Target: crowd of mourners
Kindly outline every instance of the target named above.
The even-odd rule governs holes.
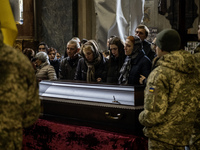
[[[48,48],[47,44],[41,42],[38,47],[38,51],[35,56],[34,50],[29,48],[22,51],[31,61],[35,70],[36,76],[38,81],[45,80],[55,80],[59,79],[68,80],[77,80],[89,82],[98,82],[125,85],[145,85],[144,96],[144,109],[139,115],[139,121],[144,127],[143,131],[145,136],[148,137],[148,150],[189,150],[200,150],[200,100],[199,88],[200,68],[199,64],[200,50],[200,44],[194,49],[194,55],[185,50],[180,49],[181,45],[181,38],[178,32],[173,29],[165,29],[158,33],[155,39],[151,43],[146,40],[150,30],[144,25],[139,25],[135,31],[135,35],[127,37],[124,43],[118,36],[111,36],[107,41],[107,50],[101,52],[97,43],[95,40],[88,40],[84,39],[80,41],[79,37],[74,37],[67,43],[64,58],[60,58],[55,48]],[[198,30],[198,38],[200,41],[200,24]]]
[[[135,31],[135,35],[127,37],[124,43],[119,37],[112,35],[107,41],[107,50],[101,51],[98,44],[95,40],[90,40],[84,39],[80,40],[78,37],[74,37],[66,43],[66,48],[63,58],[54,47],[50,47],[44,42],[39,43],[38,47],[35,54],[34,50],[30,48],[26,48],[22,51],[29,58],[32,63],[35,70],[36,76],[38,81],[45,80],[79,80],[89,82],[98,82],[114,84],[131,85],[136,85],[145,84],[146,79],[151,71],[152,61],[156,55],[154,47],[153,49],[153,44],[146,40],[149,33],[149,29],[144,25],[139,25]]]

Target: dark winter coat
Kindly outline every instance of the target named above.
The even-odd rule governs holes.
[[[152,51],[151,47],[151,43],[146,40],[145,39],[142,43],[143,45],[143,49],[146,55],[151,61],[152,62],[156,55],[157,54],[153,51]]]
[[[123,64],[123,62],[119,67],[119,60],[120,62],[119,58],[113,58],[115,57],[109,59],[113,59],[111,60],[108,61],[109,65],[108,63],[108,68],[107,81],[105,82],[110,83],[116,83],[116,84],[118,83],[118,79],[120,74],[120,70]]]
[[[76,69],[78,62],[81,57],[80,55],[76,55],[79,56],[74,59],[69,59],[71,58],[67,57],[61,60],[60,65],[60,70],[59,70],[60,72],[59,77],[60,75],[60,79],[73,80],[74,78],[74,74],[75,76]]]
[[[57,59],[53,59],[55,60],[49,60],[51,65],[54,67],[56,74],[57,78],[59,78],[59,71],[60,61]]]
[[[101,62],[99,64],[95,65],[95,76],[96,80],[97,78],[101,78],[103,83],[104,82],[106,81],[107,71],[107,60],[100,52],[101,58]],[[76,80],[80,80],[85,81],[87,80],[87,72],[88,68],[85,61],[85,58],[81,58],[78,63],[77,68],[74,79]]]
[[[131,61],[131,68],[128,74],[129,74],[127,81],[128,79],[128,85],[140,85],[139,81],[140,77],[140,75],[142,75],[146,77],[146,79],[151,71],[151,62],[147,56],[145,55],[143,50],[141,50],[137,56],[132,60]],[[125,64],[130,58],[129,57],[131,56],[127,56],[125,60]],[[123,82],[122,83],[123,85]]]

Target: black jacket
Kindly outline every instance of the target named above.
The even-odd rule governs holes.
[[[78,62],[81,57],[80,55],[76,55],[78,56],[74,59],[69,59],[71,58],[67,57],[63,59],[62,60],[60,64],[60,71],[59,69],[60,73],[60,79],[73,80],[74,78],[74,74],[75,76],[76,69]]]
[[[59,71],[60,61],[57,59],[53,59],[55,60],[51,60],[50,63],[54,68],[56,73],[57,78],[59,78]]]
[[[151,62],[147,56],[145,55],[143,51],[140,51],[140,52],[137,57],[133,60],[131,62],[131,69],[129,73],[128,84],[131,85],[137,85],[141,84],[139,83],[140,75],[142,75],[146,77],[146,79],[151,71]],[[125,60],[126,62],[126,59]]]
[[[102,80],[102,82],[106,82],[107,70],[107,59],[103,57],[102,53],[101,55],[102,55],[101,59],[102,58],[100,63],[95,66],[95,76],[96,80],[97,78],[101,78]],[[87,72],[88,68],[87,66],[84,58],[81,58],[78,63],[77,68],[74,79],[76,80],[80,80],[85,81],[87,80]]]
[[[146,40],[145,39],[142,43],[143,45],[143,49],[146,55],[151,61],[152,62],[156,55],[157,54],[153,51],[152,51],[151,47],[151,43]]]
[[[112,62],[110,62],[111,60],[108,61],[109,64],[108,65],[107,81],[107,83],[113,83],[117,84],[118,83],[118,79],[120,74],[120,70],[123,64],[123,62],[120,66],[119,62],[119,58],[109,58],[112,59]]]

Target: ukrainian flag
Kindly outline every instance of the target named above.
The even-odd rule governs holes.
[[[11,8],[9,0],[0,0],[0,24],[1,30],[3,34],[4,39],[4,43],[10,46],[14,46],[13,45],[16,39],[18,32],[14,18]]]
[[[150,89],[149,87],[149,92],[153,93],[155,89],[151,87]]]

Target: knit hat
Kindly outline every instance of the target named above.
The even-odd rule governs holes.
[[[181,42],[181,39],[178,32],[173,29],[165,29],[159,33],[158,34],[156,38],[156,44],[162,51],[166,51],[168,52],[172,51],[179,50]]]

